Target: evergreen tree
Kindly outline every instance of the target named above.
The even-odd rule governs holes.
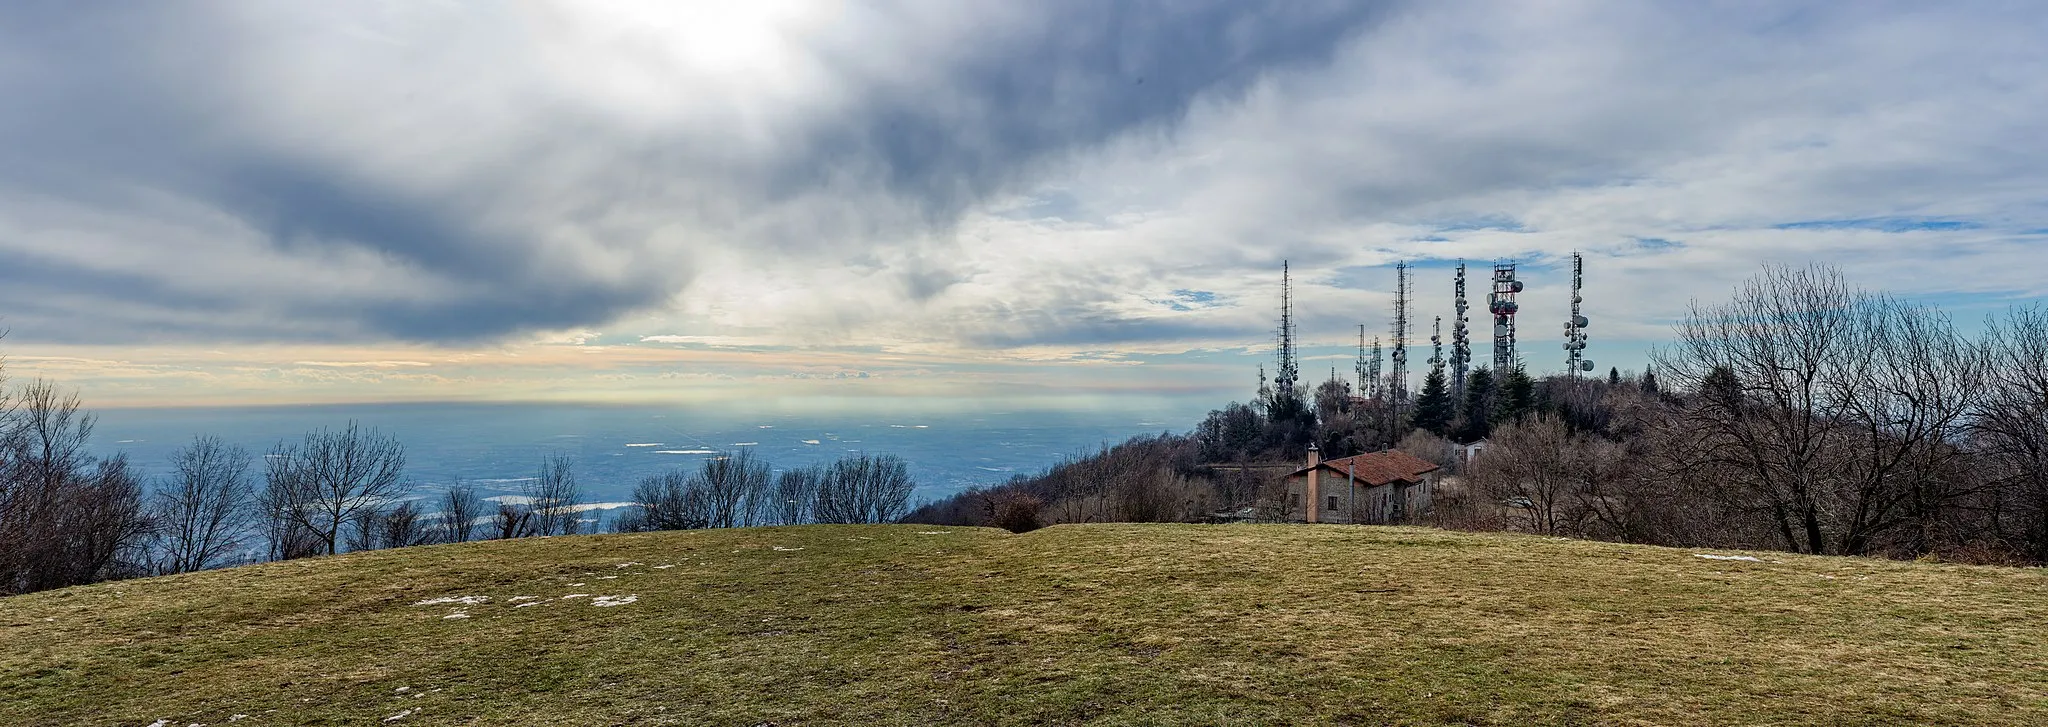
[[[1532,412],[1535,405],[1534,383],[1522,366],[1517,365],[1501,377],[1495,402],[1494,423],[1508,423],[1516,421]]]
[[[1654,396],[1659,393],[1658,384],[1657,380],[1651,368],[1646,366],[1640,383],[1643,393]]]
[[[1451,399],[1446,377],[1441,368],[1434,368],[1426,376],[1423,386],[1415,404],[1412,423],[1414,427],[1428,431],[1439,436],[1448,436],[1454,414],[1454,403]]]
[[[1619,385],[1621,381],[1621,378],[1617,367],[1611,367],[1609,375],[1609,385]]]
[[[1468,443],[1484,439],[1490,435],[1494,396],[1494,383],[1491,371],[1482,366],[1468,374],[1466,396],[1463,405],[1463,415],[1454,440]]]

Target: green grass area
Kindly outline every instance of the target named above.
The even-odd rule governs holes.
[[[1402,527],[1100,525],[1057,527],[1028,534],[918,526],[826,526],[517,540],[373,552],[0,598],[0,724],[194,724],[368,724],[536,724],[1500,724],[2048,724],[2048,573],[2030,570],[1756,553],[1761,562],[1699,558],[1697,551]],[[415,605],[422,600],[482,596],[488,603]],[[595,596],[631,596],[632,603],[598,607]]]

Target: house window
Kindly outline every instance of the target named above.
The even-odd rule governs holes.
[[[1289,510],[1299,509],[1301,504],[1301,495],[1297,493],[1290,493]]]
[[[1331,511],[1336,511],[1338,508],[1338,497],[1333,495],[1328,497],[1328,504],[1327,509]]]

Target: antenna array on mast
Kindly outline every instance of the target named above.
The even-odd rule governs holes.
[[[1454,401],[1464,401],[1467,374],[1471,360],[1471,353],[1468,326],[1468,301],[1466,291],[1466,266],[1461,260],[1456,269],[1455,282],[1455,311],[1450,362],[1451,368],[1451,390]]]
[[[1498,375],[1512,368],[1515,362],[1515,316],[1518,311],[1515,295],[1524,289],[1524,285],[1516,276],[1516,264],[1512,262],[1502,263],[1496,262],[1493,267],[1492,288],[1489,298],[1489,309],[1494,319],[1494,370]]]
[[[1588,319],[1581,314],[1583,275],[1583,258],[1576,250],[1572,255],[1572,277],[1570,307],[1570,315],[1564,325],[1565,332],[1566,370],[1568,375],[1575,376],[1584,371],[1592,371],[1595,362],[1581,357],[1586,346]]]
[[[1291,280],[1288,262],[1283,259],[1283,296],[1277,346],[1278,368],[1275,379],[1277,398],[1284,400],[1294,400],[1296,396],[1296,386],[1299,376],[1295,346],[1295,326],[1292,315],[1291,294]]]
[[[1397,422],[1407,399],[1407,358],[1406,345],[1410,324],[1408,316],[1410,283],[1407,263],[1403,261],[1396,264],[1397,283],[1392,335],[1393,347],[1389,391],[1390,409]]]

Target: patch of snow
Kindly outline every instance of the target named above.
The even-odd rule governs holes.
[[[597,578],[601,580],[610,579],[616,579],[620,576],[601,576]]]
[[[449,604],[478,605],[488,603],[491,599],[487,596],[452,596],[424,600],[411,604],[417,607]]]
[[[670,569],[676,567],[674,564],[667,564],[665,565],[655,566],[654,569]]]
[[[1752,556],[1733,555],[1699,554],[1695,554],[1695,557],[1704,559],[1730,561],[1764,562],[1762,560]]]
[[[535,600],[539,598],[538,596],[523,595],[521,596],[516,596],[509,599],[509,602],[517,603],[523,601]]]
[[[625,568],[633,566],[643,565],[642,563],[636,562],[628,562],[626,563],[621,563],[616,565],[615,568]]]
[[[392,723],[403,719],[417,712],[417,710],[409,708],[389,717],[383,719],[383,723]]]
[[[229,717],[228,722],[235,722],[249,717],[249,715],[243,714],[234,714]]]
[[[579,583],[575,583],[567,584],[571,587],[580,587],[588,584],[581,582],[577,582]]]
[[[787,548],[780,546],[774,546],[772,550],[780,552],[788,552],[801,551],[805,549],[803,547]]]
[[[470,617],[466,612],[460,611],[456,611],[442,617],[444,620],[459,619],[466,619]]]
[[[638,601],[637,595],[627,595],[625,596],[600,596],[592,600],[592,605],[598,607],[609,607],[627,605]]]
[[[587,597],[591,594],[579,593],[571,594],[560,597],[564,600]]]
[[[159,719],[146,727],[168,727],[172,722],[168,719]]]
[[[404,693],[412,690],[409,686],[408,686],[401,686],[395,689],[395,693]]]
[[[513,608],[521,608],[538,605],[547,602],[542,600],[515,604]]]
[[[917,534],[924,535],[936,535],[949,534],[950,531],[921,531]]]

